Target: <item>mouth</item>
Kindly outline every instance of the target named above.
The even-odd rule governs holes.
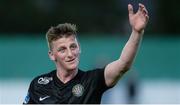
[[[74,59],[71,59],[65,62],[71,62],[75,61],[75,57]]]

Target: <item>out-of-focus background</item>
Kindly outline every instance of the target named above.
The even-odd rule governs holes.
[[[180,19],[180,5],[179,7],[180,1],[176,0],[95,0],[12,0],[1,0],[0,3],[0,104],[21,104],[26,96],[30,81],[36,76],[50,71],[55,69],[53,62],[49,60],[48,53],[47,55],[48,50],[45,38],[45,34],[50,27],[60,23],[69,22],[76,24],[79,30],[78,35],[81,46],[82,53],[81,54],[80,69],[87,70],[104,66],[110,62],[118,58],[131,32],[131,28],[128,22],[128,15],[127,6],[129,2],[134,6],[134,10],[137,11],[139,1],[140,2],[146,5],[150,18],[149,23],[145,31],[145,35],[138,53],[131,70],[127,72],[114,88],[107,91],[103,96],[102,103],[115,104],[135,103],[150,104],[180,104],[180,33],[179,29]]]

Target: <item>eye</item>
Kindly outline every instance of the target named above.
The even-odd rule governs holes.
[[[63,53],[65,52],[65,48],[60,48],[56,51]]]
[[[77,47],[77,45],[75,44],[73,44],[69,47],[72,49],[76,49]]]

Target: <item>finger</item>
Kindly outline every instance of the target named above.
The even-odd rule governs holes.
[[[145,15],[147,22],[149,20],[149,16],[147,14]]]
[[[143,12],[144,14],[148,14],[148,12],[146,8],[143,8]]]
[[[129,14],[130,15],[134,14],[133,7],[131,4],[128,4],[128,8]]]
[[[139,6],[145,8],[145,6],[141,3],[139,3]]]
[[[140,9],[144,15],[148,14],[148,12],[146,8],[143,4],[139,3],[140,8],[142,8],[142,10]]]
[[[139,7],[138,11],[142,12],[143,11],[143,7],[144,9],[145,7],[143,4],[139,3]]]

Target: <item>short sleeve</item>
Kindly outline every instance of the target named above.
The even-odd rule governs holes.
[[[95,69],[93,72],[93,78],[94,86],[97,86],[95,87],[99,90],[97,91],[103,92],[109,89],[110,88],[112,87],[108,87],[105,82],[105,78],[104,73],[105,68],[97,68],[99,69]]]
[[[23,104],[35,104],[35,103],[32,99],[32,91],[33,87],[32,89],[33,85],[32,87],[33,83],[33,80],[30,84],[27,94],[24,100]]]

